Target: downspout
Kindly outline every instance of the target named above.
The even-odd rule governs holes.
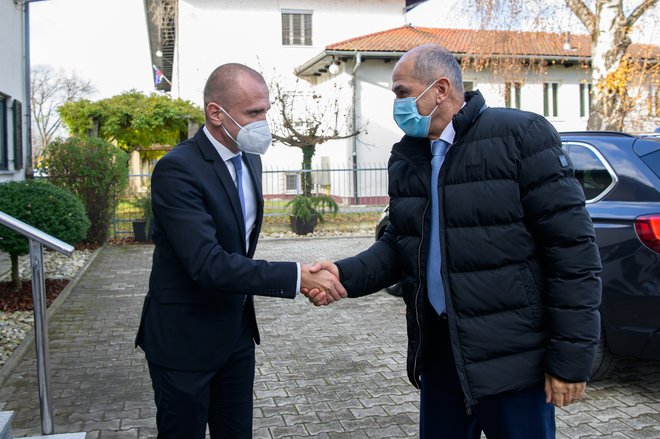
[[[25,178],[33,178],[32,148],[31,121],[31,90],[30,42],[30,34],[29,1],[24,1],[22,4],[23,9],[24,27],[24,67],[25,111],[25,142]]]
[[[47,0],[14,0],[14,3],[21,6],[23,11],[24,25],[24,36],[23,40],[24,44],[24,70],[25,108],[25,116],[26,122],[25,126],[26,136],[25,153],[26,157],[25,162],[25,174],[26,178],[33,178],[32,145],[31,115],[32,111],[31,104],[31,76],[30,53],[30,28],[29,7],[30,3],[43,1]],[[46,433],[43,434],[52,434]]]
[[[356,72],[362,62],[362,57],[360,52],[357,52],[355,57],[356,61],[352,71],[353,104],[353,129],[357,131],[357,91]],[[353,174],[354,196],[354,205],[359,204],[358,182],[357,159],[357,135],[353,136],[352,155]]]

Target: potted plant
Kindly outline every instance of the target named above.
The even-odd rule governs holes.
[[[291,208],[290,219],[292,230],[299,235],[304,235],[313,232],[317,222],[324,222],[323,214],[327,211],[333,214],[337,213],[339,207],[335,200],[330,196],[326,195],[298,195],[286,204]]]
[[[132,222],[135,240],[143,242],[150,240],[150,230],[152,214],[150,191],[146,193],[146,194],[136,199],[134,203],[136,207],[143,211],[143,218],[134,220]]]

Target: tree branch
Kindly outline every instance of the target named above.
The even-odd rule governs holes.
[[[565,0],[565,3],[584,25],[591,36],[596,30],[595,28],[596,24],[596,17],[594,13],[592,13],[588,6],[584,2],[583,0]]]
[[[636,7],[627,19],[626,23],[629,28],[633,26],[638,19],[648,10],[657,4],[659,0],[644,0],[641,4]]]

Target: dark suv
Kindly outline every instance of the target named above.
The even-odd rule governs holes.
[[[641,358],[660,360],[660,134],[632,135],[610,132],[571,132],[561,134],[563,146],[574,164],[576,176],[583,188],[587,202],[587,208],[593,221],[603,266],[603,298],[601,307],[602,331],[591,379],[599,379],[606,375],[612,364],[612,353]],[[389,221],[387,207],[376,228],[376,239],[380,237]],[[387,289],[391,294],[401,295],[399,286],[395,285]]]

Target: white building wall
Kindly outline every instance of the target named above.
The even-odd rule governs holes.
[[[357,71],[357,88],[358,94],[357,107],[359,124],[366,125],[365,133],[360,135],[358,145],[358,162],[360,166],[370,166],[374,164],[386,164],[393,144],[399,141],[403,134],[393,121],[392,110],[394,95],[391,90],[391,74],[395,62],[386,63],[381,60],[366,60]],[[561,66],[551,66],[543,75],[533,74],[521,80],[521,109],[543,115],[543,82],[559,82],[558,99],[559,108],[558,117],[547,117],[558,131],[586,130],[587,118],[580,118],[580,83],[588,78],[588,72],[576,66],[567,67]],[[505,107],[504,91],[505,81],[488,72],[465,71],[463,76],[464,82],[473,82],[474,89],[478,89],[484,96],[487,104],[492,107]],[[366,181],[359,184],[359,194],[366,196],[386,195],[386,186],[377,182]]]
[[[12,108],[14,100],[21,101],[25,113],[26,104],[24,82],[25,72],[23,66],[23,15],[20,6],[16,6],[13,0],[0,0],[0,52],[0,59],[2,63],[0,70],[0,93],[6,100],[6,118],[5,123],[7,130],[8,170],[0,170],[0,182],[24,179],[25,172],[21,170],[14,170],[14,122]],[[25,115],[23,114],[23,154],[25,155],[26,145],[26,124]],[[25,156],[22,162],[26,163]]]
[[[323,51],[327,45],[347,39],[403,25],[405,21],[403,13],[404,0],[374,0],[358,2],[351,0],[261,0],[257,1],[227,0],[220,2],[212,0],[180,0],[175,65],[172,81],[172,97],[180,97],[201,105],[204,84],[208,76],[215,67],[228,62],[240,62],[261,71],[268,80],[276,76],[281,80],[295,80],[294,69]],[[312,10],[312,46],[282,46],[281,11],[286,10]],[[302,155],[296,148],[273,146],[263,158],[264,167],[282,167],[299,165]],[[317,162],[324,155],[331,154],[334,162],[346,162],[350,157],[345,157],[347,141],[329,143],[320,147],[316,155]],[[338,150],[343,153],[337,158]]]

